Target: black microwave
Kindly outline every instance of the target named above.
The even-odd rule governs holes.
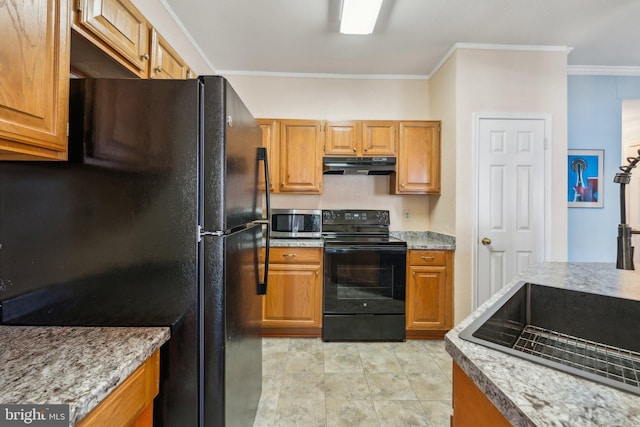
[[[316,209],[271,209],[271,237],[276,238],[321,238],[322,210]]]

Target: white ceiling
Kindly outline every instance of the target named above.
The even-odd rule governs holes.
[[[384,0],[382,16],[372,36],[341,35],[337,29],[340,0],[164,0],[198,46],[212,67],[218,72],[339,74],[374,75],[429,76],[455,44],[513,45],[569,47],[568,62],[570,66],[631,67],[640,67],[640,0]]]

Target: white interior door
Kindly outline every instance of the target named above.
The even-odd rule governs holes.
[[[476,266],[476,308],[531,264],[544,261],[545,225],[545,186],[544,167],[545,123],[544,119],[478,119],[478,194]]]

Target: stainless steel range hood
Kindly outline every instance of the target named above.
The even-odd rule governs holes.
[[[323,174],[346,175],[388,175],[395,171],[396,157],[323,157]]]

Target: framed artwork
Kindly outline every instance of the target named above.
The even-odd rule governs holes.
[[[568,150],[568,207],[603,208],[603,172],[604,150]]]

